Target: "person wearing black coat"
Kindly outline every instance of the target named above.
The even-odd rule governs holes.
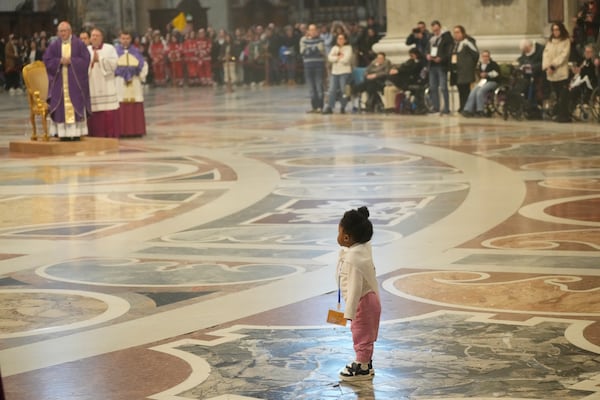
[[[441,23],[436,20],[431,23],[431,31],[432,35],[430,39],[426,57],[429,63],[429,85],[432,104],[434,112],[441,112],[441,114],[449,114],[448,73],[453,42],[452,35],[447,31],[442,31]],[[442,93],[444,105],[443,111],[440,107],[440,102],[439,93],[440,89]]]
[[[465,27],[458,25],[453,28],[454,44],[451,59],[451,85],[456,85],[458,89],[460,102],[459,112],[462,112],[469,96],[471,84],[475,81],[475,69],[479,55],[474,39],[466,34]]]
[[[409,59],[401,64],[391,66],[387,79],[397,87],[403,90],[408,90],[410,84],[420,84],[422,70],[425,66],[425,61],[423,56],[416,47],[409,50]]]
[[[396,105],[396,95],[402,91],[411,91],[417,100],[416,104],[423,104],[423,91],[417,90],[411,90],[411,86],[417,86],[422,85],[427,78],[426,73],[426,64],[424,56],[416,47],[412,47],[409,51],[409,59],[401,64],[391,66],[384,89],[384,108],[388,111],[392,111]]]
[[[470,92],[463,110],[463,116],[467,117],[476,116],[484,116],[484,107],[488,94],[496,89],[498,85],[498,80],[500,76],[500,68],[498,64],[491,59],[491,54],[487,49],[481,52],[481,59],[476,71],[479,77],[479,82]]]
[[[281,40],[280,56],[283,66],[284,66],[285,78],[288,84],[292,85],[296,83],[296,74],[299,51],[299,47],[298,46],[300,38],[299,33],[295,31],[291,25],[289,25],[284,28],[284,34]]]
[[[379,40],[377,33],[373,28],[367,28],[364,32],[362,37],[360,38],[358,46],[358,67],[368,67],[373,60],[378,56],[373,48],[373,47]]]
[[[280,50],[282,41],[278,31],[274,28],[272,29],[267,29],[267,42],[266,44],[268,56],[269,70],[268,83],[272,85],[278,85],[280,82],[280,67],[281,61],[279,55]]]

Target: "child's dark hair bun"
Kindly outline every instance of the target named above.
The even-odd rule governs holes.
[[[365,243],[371,240],[373,233],[373,227],[369,217],[370,213],[365,205],[357,209],[353,209],[345,212],[340,222],[340,225],[347,234],[351,236],[353,240],[359,243]]]
[[[363,206],[357,209],[357,211],[358,213],[367,219],[369,218],[370,214],[368,208],[365,206]]]

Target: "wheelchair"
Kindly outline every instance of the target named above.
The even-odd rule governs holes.
[[[513,64],[500,64],[500,74],[498,80],[498,86],[492,93],[487,96],[491,97],[486,101],[486,113],[490,116],[496,114],[500,116],[504,116],[504,106],[506,102],[507,94],[510,89],[510,85],[514,74],[515,68]]]
[[[362,102],[359,102],[359,106],[363,106],[360,109],[361,112],[366,112],[383,113],[385,110],[383,95],[383,90],[377,90],[373,95],[368,95],[366,100],[364,103],[364,107]]]
[[[600,122],[600,86],[595,88],[592,92],[588,103],[590,112],[591,113],[591,117],[598,122]]]
[[[568,103],[569,111],[572,119],[575,121],[587,122],[593,118],[597,120],[598,103],[600,99],[594,99],[600,95],[600,93],[596,87],[593,91],[586,86],[582,86],[573,96],[571,89],[568,93],[569,97]],[[556,109],[557,99],[556,95],[553,91],[543,103],[543,107],[544,119],[553,119],[556,115]]]
[[[427,114],[433,111],[433,105],[430,98],[429,87],[427,84],[412,84],[407,87],[407,90],[403,91],[403,97],[400,106],[401,113],[406,114],[420,115]]]
[[[502,114],[498,107],[502,107],[504,102],[503,98],[504,93],[503,89],[499,86],[495,89],[487,93],[485,98],[484,105],[484,116],[490,118],[497,114],[502,115]]]
[[[371,94],[364,90],[357,90],[357,85],[353,85],[351,90],[352,94],[351,97],[353,106],[352,107],[353,112],[368,112],[381,113],[385,111],[383,92],[384,86],[382,82],[382,87]]]
[[[585,86],[574,95],[574,97],[570,97],[569,102],[570,110],[572,118],[577,121],[587,122],[588,121],[595,117],[593,113],[592,98],[594,92],[597,88],[593,90]]]
[[[494,106],[496,111],[506,120],[510,117],[516,120],[521,120],[525,119],[532,120],[541,119],[546,115],[549,110],[554,110],[547,103],[540,107],[535,101],[535,80],[531,75],[525,74],[519,69],[512,67],[511,76],[507,82],[496,89],[494,95]]]
[[[353,113],[370,111],[371,110],[375,112],[383,112],[384,110],[383,94],[377,91],[377,95],[368,97],[365,91],[357,91],[357,87],[364,83],[366,67],[354,67],[350,80],[345,91],[347,96],[349,97]]]
[[[429,113],[433,111],[433,105],[430,97],[430,93],[428,83],[428,78],[429,68],[424,66],[417,77],[411,76],[407,77],[402,86],[402,94],[400,104],[396,104],[396,108],[400,113],[405,114],[421,115]]]

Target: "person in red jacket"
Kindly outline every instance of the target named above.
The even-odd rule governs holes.
[[[195,31],[191,30],[185,37],[182,47],[183,52],[183,56],[186,68],[187,76],[187,82],[190,86],[198,84],[198,42],[195,36]]]
[[[152,60],[153,75],[154,79],[154,84],[158,86],[163,86],[167,83],[166,62],[166,51],[165,46],[160,35],[160,32],[157,30],[153,32],[152,41],[149,50],[149,54]]]
[[[198,32],[198,47],[199,69],[198,74],[200,81],[201,85],[212,85],[212,67],[211,63],[212,61],[211,56],[212,44],[211,40],[207,35],[205,29],[201,28]]]
[[[175,85],[182,87],[184,83],[183,68],[183,63],[182,46],[179,42],[179,35],[175,34],[171,34],[171,38],[169,43],[167,52],[169,61],[171,66],[172,79],[172,83],[175,87]]]

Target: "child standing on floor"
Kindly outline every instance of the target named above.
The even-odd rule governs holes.
[[[372,250],[370,242],[373,234],[373,228],[367,207],[346,211],[339,224],[337,241],[341,247],[336,276],[345,304],[344,318],[351,321],[351,329],[356,359],[340,371],[340,379],[344,381],[364,380],[371,379],[374,375],[372,360],[374,345],[378,335],[381,310],[378,287],[372,255]]]

